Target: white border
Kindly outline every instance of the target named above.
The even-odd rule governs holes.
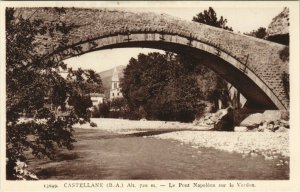
[[[4,28],[5,24],[5,6],[22,7],[29,6],[33,7],[46,6],[88,7],[170,7],[206,7],[210,6],[215,7],[261,7],[284,6],[288,6],[290,10],[290,68],[291,96],[290,115],[291,121],[290,144],[291,153],[290,172],[290,180],[284,181],[241,181],[244,183],[248,182],[256,184],[257,188],[230,188],[225,191],[300,191],[300,174],[298,173],[300,169],[300,145],[299,108],[299,81],[300,83],[299,74],[299,2],[286,2],[282,1],[270,2],[253,1],[239,2],[232,1],[228,2],[224,1],[220,2],[215,1],[195,2],[197,1],[187,2],[189,1],[179,2],[168,1],[160,2],[155,1],[147,2],[139,1],[115,2],[73,2],[69,1],[65,2],[1,2],[0,17],[0,25],[1,29],[0,34],[1,42],[0,47],[1,51],[0,62],[0,99],[1,105],[0,112],[1,146],[1,180],[0,189],[6,191],[143,191],[136,189],[133,190],[121,188],[114,188],[106,189],[92,188],[70,189],[61,187],[58,189],[45,189],[43,184],[56,184],[62,187],[67,181],[5,181],[5,134],[5,80],[5,32]],[[186,189],[180,188],[174,188],[165,190],[156,188],[157,189],[147,189],[147,191],[194,191],[208,191],[208,189],[200,189],[190,188]],[[170,182],[165,180],[145,181],[131,181],[136,184],[145,183],[167,184]],[[217,180],[207,182],[216,184],[221,183],[234,183],[239,182],[234,180],[223,181]],[[104,180],[103,183],[115,182],[122,183],[127,183],[130,181],[116,181]],[[188,180],[180,181],[171,180],[170,183],[183,182],[189,182]],[[217,188],[212,191],[224,191],[224,189]]]

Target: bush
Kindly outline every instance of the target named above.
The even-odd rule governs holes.
[[[91,122],[90,125],[92,127],[97,127],[97,124],[93,122]]]
[[[93,118],[107,118],[109,117],[110,109],[109,104],[107,103],[101,103],[97,106],[98,107],[94,106],[92,111],[91,114]]]

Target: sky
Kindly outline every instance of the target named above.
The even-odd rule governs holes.
[[[263,27],[267,28],[271,22],[273,18],[277,15],[283,10],[283,6],[263,7],[264,6],[250,7],[236,7],[233,6],[229,7],[213,7],[219,19],[221,15],[228,20],[227,25],[233,28],[234,32],[238,32],[243,33],[258,29],[259,27]],[[119,48],[117,49],[112,49],[97,51],[85,54],[78,57],[75,57],[65,60],[66,64],[74,69],[80,68],[85,69],[92,69],[98,72],[104,71],[115,67],[121,65],[127,65],[131,57],[137,58],[138,53],[144,53],[146,54],[150,52],[157,51],[163,53],[164,51],[152,49],[142,48]],[[173,7],[169,8],[151,7],[145,8],[121,8],[131,11],[148,12],[163,13],[186,20],[191,21],[194,16],[206,9],[209,7]]]

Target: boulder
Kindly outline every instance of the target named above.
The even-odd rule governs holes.
[[[234,126],[233,109],[231,107],[227,107],[229,108],[219,110],[217,113],[216,113],[219,120],[214,124],[214,130],[223,131],[232,131],[234,130]]]
[[[264,121],[262,113],[254,113],[256,114],[252,114],[245,118],[240,124],[240,126],[253,127],[258,127],[261,123],[262,125],[263,119]]]
[[[263,116],[262,118],[266,121],[276,121],[281,119],[281,111],[279,110],[266,110],[265,112],[264,110]]]
[[[265,130],[267,126],[263,124],[264,125],[261,125],[257,128],[258,132],[263,132],[264,130],[264,128]]]
[[[289,119],[289,111],[285,110],[281,110],[281,119],[284,120],[288,121]]]
[[[209,113],[206,114],[199,119],[195,120],[194,120],[193,124],[194,122],[194,125],[212,125],[216,122],[212,120],[213,114]]]
[[[234,126],[234,131],[237,132],[247,132],[248,130],[248,128],[244,126],[236,126],[235,128]]]
[[[288,132],[290,130],[284,127],[280,127],[275,131],[278,132]]]
[[[259,132],[259,129],[257,128],[255,128],[247,131],[251,132]]]
[[[261,132],[275,132],[273,130],[269,129],[265,129]]]
[[[264,130],[270,130],[268,131],[274,132],[275,130],[274,131],[274,126],[273,122],[269,123],[268,122],[267,129]]]
[[[281,119],[280,121],[280,125],[286,128],[289,128],[289,122],[285,120]]]

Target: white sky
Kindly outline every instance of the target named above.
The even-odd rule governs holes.
[[[283,10],[283,6],[265,7],[260,6],[258,7],[213,7],[219,19],[221,15],[228,20],[227,25],[233,28],[234,32],[239,32],[243,33],[258,29],[259,27],[263,27],[267,28],[271,22],[273,18],[277,15]],[[143,48],[123,48],[121,49],[112,49],[97,51],[85,54],[78,57],[75,57],[65,60],[69,67],[75,69],[79,67],[83,69],[92,69],[99,72],[115,67],[119,65],[127,65],[130,58],[132,57],[136,58],[139,53],[148,53],[152,51],[158,51],[158,50]],[[178,8],[175,7],[171,8],[147,7],[149,8],[125,8],[126,10],[133,11],[164,13],[187,20],[191,21],[194,16],[199,13],[208,8],[209,7],[204,7],[186,8],[182,7]]]

